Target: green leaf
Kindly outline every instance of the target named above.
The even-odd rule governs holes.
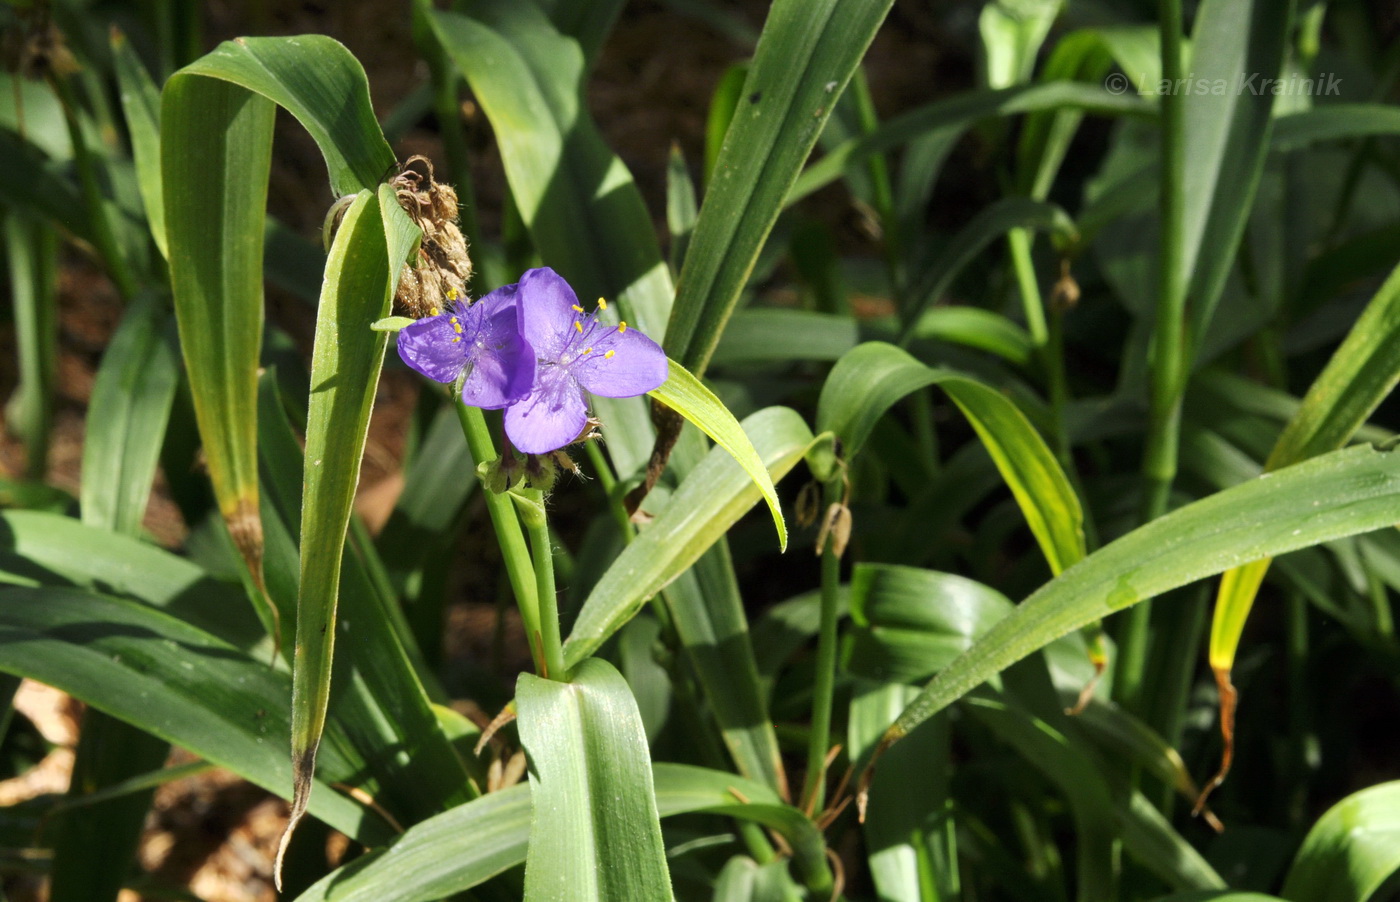
[[[1400,456],[1364,446],[1322,456],[1213,495],[1159,518],[1094,553],[1038,590],[932,681],[886,734],[890,743],[1001,670],[1065,634],[1140,601],[1247,562],[1400,522]]]
[[[323,35],[301,35],[293,37],[240,38],[225,42],[172,77],[172,82],[199,75],[232,83],[264,97],[291,113],[312,135],[326,160],[332,191],[339,196],[374,187],[392,174],[397,162],[375,119],[365,72],[351,53],[340,43]]]
[[[412,638],[373,548],[353,520],[341,563],[341,588],[336,627],[339,631],[332,682],[337,687],[327,719],[361,749],[395,749],[394,755],[372,754],[362,787],[402,823],[413,823],[476,795],[430,701],[430,696],[446,698],[430,673],[414,659]],[[298,546],[305,466],[301,447],[277,395],[275,373],[263,375],[260,414],[260,461],[264,490],[263,518],[267,528],[267,580],[274,597],[293,599],[299,595],[300,561]]]
[[[1389,782],[1370,787],[1347,797],[1323,814],[1308,832],[1284,883],[1281,896],[1291,902],[1366,902],[1400,867],[1400,782]]]
[[[90,409],[99,415],[90,419],[83,448],[81,505],[84,522],[132,535],[139,529],[148,501],[174,396],[179,380],[178,358],[170,312],[157,297],[145,293],[134,299],[105,354],[95,380]]]
[[[666,215],[670,240],[668,262],[674,274],[681,269],[698,214],[695,186],[688,169],[685,158],[678,143],[673,143],[667,166],[667,198]]]
[[[724,741],[740,773],[770,785],[784,800],[789,797],[787,778],[759,674],[754,649],[727,540],[722,537],[663,592],[676,633],[687,654]]]
[[[151,234],[161,254],[168,258],[161,167],[160,132],[160,117],[161,95],[142,62],[122,32],[114,28],[110,40],[115,71],[120,92],[119,97],[131,142],[138,186]]]
[[[798,360],[835,361],[858,344],[860,339],[860,326],[852,317],[788,308],[748,308],[735,313],[712,359],[714,365],[785,362]]]
[[[1283,902],[1278,897],[1274,896],[1251,892],[1221,891],[1207,891],[1178,893],[1158,898],[1152,902]]]
[[[1393,105],[1360,103],[1333,103],[1309,108],[1277,117],[1273,131],[1271,149],[1281,151],[1289,151],[1324,142],[1394,135],[1400,132],[1400,110]]]
[[[922,136],[943,133],[954,139],[981,119],[1050,110],[1081,110],[1109,115],[1150,115],[1152,106],[1134,94],[1116,95],[1099,86],[1061,81],[1029,86],[966,93],[917,108],[885,122],[868,135],[852,139],[831,150],[805,170],[794,185],[784,202],[787,206],[839,179],[846,170],[872,155],[893,149]]]
[[[977,639],[1014,607],[1003,595],[966,577],[913,567],[860,563],[853,569],[850,586],[852,628],[847,632],[846,669],[859,676],[883,682],[915,682],[927,679],[969,648]]]
[[[1273,91],[1239,89],[1221,92],[1188,91],[1181,100],[1183,133],[1190,136],[1190,165],[1183,168],[1182,250],[1179,255],[1180,275],[1177,284],[1188,285],[1195,336],[1204,336],[1236,256],[1261,177],[1268,149],[1275,99]],[[1257,73],[1260,79],[1277,78],[1282,72],[1295,3],[1275,0],[1206,0],[1195,15],[1189,72],[1192,79],[1233,85],[1245,73]]]
[[[927,310],[911,326],[911,334],[914,339],[935,339],[984,350],[1024,367],[1030,363],[1033,350],[1032,339],[1025,329],[1002,315],[978,308],[965,306],[945,306]]]
[[[1050,449],[1013,402],[1000,393],[967,376],[925,366],[904,351],[887,344],[872,342],[860,345],[840,360],[829,375],[818,404],[817,429],[835,433],[841,440],[844,454],[850,460],[858,453],[879,418],[899,399],[926,386],[936,385],[946,392],[970,421],[1016,499],[1053,572],[1059,572],[1082,558],[1085,550],[1080,502]]]
[[[1106,777],[1107,767],[1089,749],[1061,728],[1007,701],[982,697],[968,698],[968,710],[1000,737],[1018,750],[1022,757],[1051,781],[1069,802],[1080,839],[1078,862],[1079,898],[1087,902],[1118,897],[1112,844],[1121,841],[1125,849],[1145,866],[1178,888],[1211,889],[1224,887],[1224,881],[1199,854],[1138,791],[1119,787],[1117,792]]]
[[[718,398],[698,379],[683,367],[671,359],[666,382],[648,394],[693,423],[730,454],[751,478],[762,493],[771,513],[778,533],[780,548],[785,551],[787,543],[786,526],[772,480],[765,466],[738,422]]]
[[[115,902],[123,886],[137,850],[154,791],[154,787],[66,811],[58,816],[49,899],[58,902]],[[171,751],[168,742],[95,710],[85,712],[66,803],[80,802],[89,795],[161,766]]]
[[[610,664],[594,657],[571,669],[571,682],[563,683],[522,673],[517,684],[518,730],[531,765],[529,776],[534,811],[525,876],[525,895],[532,900],[657,900],[673,898],[653,790],[648,748],[637,707],[625,680]]]
[[[73,589],[15,587],[6,591],[6,603],[0,606],[0,670],[38,680],[232,771],[273,793],[286,793],[291,781],[291,767],[285,752],[288,727],[285,700],[291,687],[289,678],[219,639],[168,614],[138,603]],[[380,817],[334,789],[325,786],[310,805],[311,814],[364,843],[386,842],[393,832]],[[335,726],[329,732],[321,769],[324,782],[357,784],[366,764]]]
[[[364,71],[348,50],[330,38],[306,34],[298,37],[242,38],[227,42],[172,76],[163,91],[161,111],[161,165],[168,253],[182,346],[201,435],[219,506],[259,590],[261,586],[261,539],[256,476],[256,377],[262,328],[263,238],[274,104],[289,110],[316,140],[326,160],[333,192],[344,195],[375,186],[392,172],[397,162],[375,121]]]
[[[301,570],[297,608],[296,652],[293,662],[292,751],[296,781],[291,817],[279,855],[279,862],[311,789],[317,746],[324,727],[329,696],[342,556],[387,335],[367,327],[387,314],[402,264],[421,235],[398,205],[393,189],[382,184],[377,195],[364,190],[346,211],[328,258],[313,350],[301,522]]]
[[[1400,268],[1396,269],[1380,288],[1308,392],[1278,438],[1265,464],[1267,470],[1275,470],[1343,446],[1355,434],[1400,381]],[[1225,574],[1219,588],[1210,639],[1210,664],[1226,674],[1233,666],[1243,629],[1271,561],[1264,559]]]
[[[952,897],[952,873],[956,856],[949,792],[949,778],[952,768],[947,718],[940,718],[920,729],[908,742],[894,749],[873,780],[863,825],[871,873],[882,902],[915,902]],[[852,697],[848,728],[850,756],[854,762],[866,759],[882,733],[917,692],[914,687],[893,683],[880,685],[857,679]]]
[[[586,599],[564,648],[566,666],[571,668],[590,655],[649,599],[694,563],[715,542],[761,497],[755,482],[723,448],[712,448],[681,484],[665,508],[618,557]],[[813,441],[810,429],[795,412],[786,408],[769,408],[749,416],[743,423],[746,434],[772,478],[780,479],[803,458]]]
[[[531,814],[531,794],[527,786],[519,785],[479,798],[411,827],[387,849],[372,852],[325,877],[296,902],[377,902],[389,891],[399,902],[430,902],[466,890],[526,860]],[[659,763],[652,765],[656,808],[661,817],[703,811],[751,820],[779,831],[793,848],[800,865],[823,860],[821,837],[811,822],[797,810],[784,805],[768,786],[732,774],[685,765]]]
[[[702,376],[798,173],[891,4],[891,0],[778,0],[771,8],[736,111],[715,164],[680,278],[665,343],[669,355]]]
[[[168,256],[181,344],[205,458],[219,508],[254,578],[260,580],[261,528],[258,518],[256,435],[257,373],[263,322],[262,293],[263,228],[275,106],[262,97],[223,81],[176,73],[163,89],[161,117],[161,162]]]
[[[985,65],[987,83],[994,88],[1004,87],[1029,80],[1034,68],[1037,54],[1062,7],[1064,0],[1038,0],[1038,2],[992,2],[983,7],[979,20],[979,27],[986,55]]]
[[[241,588],[215,580],[203,568],[151,544],[57,514],[25,511],[0,511],[0,583],[21,586],[78,587],[137,600],[157,608],[250,654],[265,637],[262,627],[244,602]]]
[[[132,536],[138,534],[155,473],[179,376],[171,313],[151,294],[140,294],[129,307],[103,359],[92,394],[91,409],[102,414],[89,420],[83,452],[82,523]],[[134,858],[153,794],[153,789],[93,803],[81,813],[62,815],[55,843],[51,897],[56,902],[115,901]],[[97,710],[84,716],[67,801],[73,802],[160,766],[170,754],[169,743]]]

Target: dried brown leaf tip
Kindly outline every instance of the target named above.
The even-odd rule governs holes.
[[[423,233],[415,264],[404,266],[395,299],[396,308],[408,316],[416,318],[432,315],[453,301],[467,297],[467,287],[473,272],[465,237],[457,225],[458,203],[456,192],[451,186],[435,180],[432,162],[423,156],[417,155],[408,159],[390,182],[401,206]]]

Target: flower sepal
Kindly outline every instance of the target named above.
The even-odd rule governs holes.
[[[376,321],[370,325],[371,331],[396,333],[415,322],[415,320],[409,317],[399,316],[390,316]]]

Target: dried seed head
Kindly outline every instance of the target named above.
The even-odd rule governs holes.
[[[1062,312],[1069,310],[1076,306],[1081,296],[1081,289],[1071,272],[1069,258],[1063,258],[1060,264],[1060,274],[1051,291],[1050,304],[1052,309]]]
[[[833,503],[827,508],[817,540],[816,551],[819,556],[823,554],[828,536],[830,536],[833,552],[838,558],[843,556],[851,536],[853,521],[850,510],[844,503]]]
[[[810,526],[816,522],[820,508],[820,486],[814,481],[808,481],[799,492],[795,507],[795,518],[798,526],[804,528]]]
[[[467,287],[473,272],[465,238],[456,223],[458,208],[457,196],[453,187],[435,181],[432,164],[426,157],[419,155],[410,158],[390,182],[402,207],[423,233],[416,261],[405,265],[396,296],[396,305],[407,315],[418,319],[429,314],[433,308],[445,309],[450,302],[467,296]]]

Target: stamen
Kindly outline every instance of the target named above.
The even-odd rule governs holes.
[[[586,355],[592,352],[593,349],[591,347],[587,347],[582,351],[582,355]]]
[[[436,306],[430,306],[429,311],[428,310],[430,316],[435,316],[439,315],[440,311]]]
[[[449,301],[454,301],[458,299],[458,294],[455,288],[451,288],[449,287],[446,293],[446,296]]]
[[[608,306],[607,302],[604,298],[600,297],[598,300],[598,305],[600,310],[606,311]]]
[[[575,321],[574,324],[577,332],[581,334],[583,331],[582,325],[579,321]]]
[[[604,355],[605,359],[610,359],[616,354],[615,350],[609,350]]]
[[[451,341],[454,343],[462,341],[460,336],[454,336]]]
[[[625,321],[621,321],[619,327],[619,333],[626,333],[628,326]]]
[[[463,326],[458,322],[454,321],[453,326],[455,332],[459,334],[463,333]]]
[[[572,309],[580,313],[584,312],[584,308],[580,305],[574,304],[576,305],[572,305]]]

